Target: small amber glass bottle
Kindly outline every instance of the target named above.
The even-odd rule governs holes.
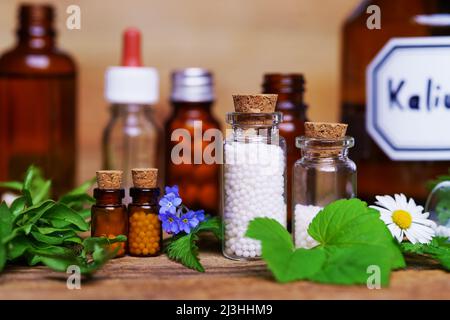
[[[98,188],[94,188],[94,197],[96,200],[96,204],[92,206],[91,213],[91,235],[94,237],[103,237],[114,238],[119,235],[128,235],[128,218],[126,206],[121,203],[126,191],[121,187],[122,179],[122,171],[97,171],[97,178]],[[111,249],[114,250],[119,247],[116,257],[121,257],[125,255],[126,251],[126,242],[119,242],[111,245]]]
[[[142,257],[151,256],[155,256],[160,253],[162,245],[162,236],[161,223],[158,218],[158,213],[159,209],[158,202],[158,198],[160,194],[160,190],[157,186],[157,175],[158,169],[148,168],[150,169],[132,169],[132,175],[134,187],[130,188],[130,195],[132,199],[132,203],[128,205],[129,223],[129,241],[128,243],[130,255]]]

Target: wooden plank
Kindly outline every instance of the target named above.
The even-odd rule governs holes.
[[[83,280],[81,290],[68,290],[66,286],[66,275],[52,272],[44,267],[9,267],[0,277],[0,299],[450,299],[450,274],[440,270],[421,270],[413,269],[398,271],[393,274],[390,287],[372,291],[363,286],[338,286],[317,284],[305,281],[286,284],[279,284],[274,281],[263,262],[242,262],[225,259],[215,249],[201,254],[202,262],[206,269],[206,273],[199,273],[185,268],[179,264],[168,260],[165,255],[153,258],[139,258],[127,257],[114,260],[109,263],[90,280]]]

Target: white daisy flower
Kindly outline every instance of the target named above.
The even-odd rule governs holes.
[[[387,196],[376,196],[377,201],[374,203],[379,206],[369,206],[380,212],[380,217],[386,224],[393,236],[400,242],[402,242],[405,236],[411,243],[429,243],[435,235],[434,226],[435,228],[435,222],[428,220],[429,212],[423,212],[424,208],[420,205],[416,205],[415,201],[410,197],[409,202],[404,194],[395,194],[394,197],[386,195]]]

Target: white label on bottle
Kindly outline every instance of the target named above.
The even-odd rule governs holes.
[[[369,65],[366,72],[367,98],[367,111],[366,121],[367,131],[385,153],[393,160],[450,160],[450,37],[421,37],[419,38],[393,38],[388,42]]]

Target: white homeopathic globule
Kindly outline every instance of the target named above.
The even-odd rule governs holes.
[[[261,256],[261,246],[260,241],[245,237],[249,222],[258,217],[266,217],[273,218],[286,227],[287,220],[284,179],[285,169],[285,157],[283,149],[279,145],[254,142],[247,143],[231,141],[225,145],[224,184],[224,216],[225,239],[224,248],[225,254],[231,258],[253,258]]]
[[[304,205],[296,204],[294,212],[294,224],[293,228],[295,247],[298,248],[304,248],[309,249],[314,247],[320,244],[308,234],[308,228],[312,221],[315,217],[323,208],[318,206],[308,205]]]

